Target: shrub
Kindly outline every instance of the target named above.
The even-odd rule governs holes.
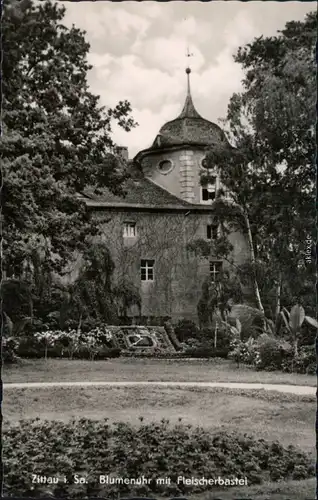
[[[202,345],[200,346],[186,349],[183,353],[183,356],[189,358],[216,358],[214,357],[223,358],[227,358],[228,354],[228,349],[216,348],[216,350],[213,346],[209,345]]]
[[[257,347],[253,339],[252,338],[245,342],[238,339],[233,339],[230,344],[230,351],[228,357],[232,359],[238,363],[243,363],[249,365],[258,365],[260,361],[259,354]]]
[[[311,346],[304,346],[299,349],[298,354],[293,357],[287,357],[283,360],[281,368],[285,372],[291,372],[303,374],[315,374],[317,369],[317,359],[315,349],[315,345]]]
[[[230,344],[233,338],[233,333],[230,328],[223,325],[220,325],[217,330],[216,335],[216,348],[218,349],[230,351]],[[215,330],[213,329],[211,333],[210,338],[213,342],[213,346],[214,345],[215,339]]]
[[[258,359],[257,366],[259,369],[274,370],[278,370],[282,369],[282,365],[284,360],[292,357],[293,353],[292,346],[288,343],[279,339],[267,335],[263,335],[259,338],[257,347],[258,353]]]
[[[92,356],[92,352],[88,347],[84,346],[80,346],[76,352],[74,354],[74,359],[84,359],[86,360],[91,359],[100,360],[119,357],[122,351],[118,348],[108,348],[104,347],[98,348],[94,354]]]
[[[7,427],[3,432],[4,488],[8,496],[41,496],[50,488],[55,497],[83,498],[92,497],[116,498],[124,494],[143,496],[157,494],[161,496],[199,493],[211,489],[210,485],[197,485],[187,486],[176,482],[177,476],[212,477],[247,477],[249,484],[258,484],[269,479],[274,480],[315,477],[315,469],[311,458],[292,446],[285,448],[278,443],[271,443],[235,432],[227,433],[223,431],[212,433],[202,428],[180,424],[173,426],[166,420],[134,426],[124,423],[108,424],[107,420],[97,421],[82,419],[66,423],[60,422],[28,420],[20,421],[18,426]],[[105,475],[111,472],[112,476],[131,478],[145,477],[153,479],[150,484],[138,485],[112,484],[104,485],[99,483],[99,475]],[[59,484],[50,486],[31,482],[34,471],[40,475],[60,477]],[[157,484],[154,478],[169,476],[172,484]],[[74,484],[74,474],[87,478],[87,484]],[[22,463],[24,474],[20,474]]]
[[[175,333],[180,343],[181,342],[187,342],[187,340],[194,337],[194,338],[198,336],[199,330],[196,324],[192,321],[185,319],[183,319],[178,322],[174,328]]]
[[[241,337],[244,342],[250,337],[257,338],[261,331],[263,326],[264,316],[259,310],[253,307],[249,306],[245,304],[236,304],[232,306],[229,316],[228,316],[227,320],[231,325],[235,326],[236,320],[239,320],[241,327]]]
[[[24,337],[19,339],[17,348],[17,352],[18,356],[28,358],[40,358],[44,356],[44,352],[42,348],[40,350],[38,341],[32,336],[28,337]]]
[[[105,359],[116,358],[120,357],[121,353],[121,349],[119,348],[112,348],[102,347],[97,353],[95,359],[99,359],[100,360]]]
[[[18,340],[13,337],[2,338],[2,359],[3,363],[8,364],[12,364],[17,362],[18,360]]]
[[[36,358],[49,357],[67,357],[71,358],[75,357],[85,359],[93,359],[99,351],[112,348],[111,338],[111,334],[107,327],[99,327],[87,333],[79,332],[76,330],[63,331],[59,330],[43,330],[23,338],[19,339],[18,354],[22,357]]]
[[[200,347],[201,343],[201,341],[197,338],[188,338],[186,342],[184,347],[186,348],[191,347]]]

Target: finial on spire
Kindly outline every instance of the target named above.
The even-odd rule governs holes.
[[[191,53],[190,54],[189,47],[187,47],[187,51],[186,56],[187,58],[194,57],[192,56],[195,54]],[[191,73],[191,70],[189,66],[186,68],[186,72],[187,74]]]
[[[185,71],[186,71],[187,77],[187,92],[189,96],[190,94],[190,78],[191,68],[188,66]],[[187,49],[186,57],[189,58],[193,56],[193,53],[190,53],[189,48],[188,46]]]
[[[196,110],[193,104],[192,97],[191,98],[190,80],[191,68],[188,66],[185,70],[187,77],[187,94],[185,103],[182,111],[178,118],[180,119],[185,118],[201,118],[201,117]],[[194,54],[189,52],[189,48],[187,46],[187,50],[186,57],[189,57],[187,58],[194,56],[192,55]]]

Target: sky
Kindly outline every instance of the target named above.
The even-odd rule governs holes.
[[[112,107],[125,98],[131,103],[133,119],[140,125],[128,133],[116,126],[113,127],[113,139],[118,145],[128,147],[131,159],[139,151],[150,146],[164,123],[177,117],[183,106],[186,93],[186,78],[185,69],[190,63],[192,96],[197,110],[203,117],[215,123],[225,117],[229,100],[232,94],[241,90],[241,82],[244,75],[239,64],[234,62],[233,57],[239,47],[252,41],[255,37],[275,35],[289,21],[303,19],[314,7],[312,2],[257,2],[215,1],[206,3],[177,1],[166,3],[145,1],[139,2],[121,2],[117,3],[106,1],[82,2],[63,2],[67,9],[64,24],[68,26],[74,25],[86,31],[86,40],[90,43],[89,61],[93,67],[88,76],[89,85],[93,93],[100,96],[102,105]],[[187,46],[193,56],[186,58]]]

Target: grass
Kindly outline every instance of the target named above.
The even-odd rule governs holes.
[[[4,387],[3,414],[6,422],[17,423],[19,419],[39,417],[43,419],[66,421],[75,416],[97,419],[108,417],[110,421],[138,422],[141,415],[147,422],[167,418],[174,424],[180,417],[183,422],[215,430],[222,428],[230,431],[235,430],[269,440],[277,440],[286,446],[293,444],[310,453],[314,457],[316,396],[303,396],[258,390],[234,390],[222,388],[134,387],[71,387],[31,388],[11,390]],[[236,367],[234,362],[222,360],[199,361],[118,358],[106,361],[58,360],[22,360],[20,365],[3,368],[3,383],[35,382],[108,381],[241,382],[317,386],[316,376],[270,372],[256,372],[248,367]],[[315,479],[301,481],[292,481],[211,491],[211,494],[191,495],[191,500],[233,500],[237,499],[270,500],[315,500]]]
[[[251,500],[315,500],[316,496],[316,479],[308,479],[301,481],[285,481],[278,483],[265,483],[260,486],[245,486],[237,488],[232,488],[228,490],[214,490],[210,493],[206,493],[198,495],[191,495],[191,500]],[[168,500],[166,499],[156,499],[159,500]]]
[[[119,387],[55,387],[47,388],[4,389],[3,415],[5,428],[8,421],[12,424],[17,424],[19,419],[39,417],[43,419],[66,421],[75,416],[96,419],[108,417],[111,422],[122,421],[137,424],[141,416],[146,421],[156,421],[167,417],[172,424],[181,418],[184,423],[202,426],[211,430],[235,430],[272,441],[277,439],[284,447],[293,444],[312,454],[314,461],[315,449],[315,424],[316,396],[304,396],[259,390],[238,390],[214,388],[207,389],[197,388]],[[130,379],[145,380],[146,372],[150,380],[155,380],[161,375],[160,380],[190,380],[205,381],[208,374],[218,375],[217,381],[252,381],[244,377],[254,375],[245,369],[238,370],[242,378],[235,377],[223,379],[232,374],[225,370],[226,364],[222,363],[211,365],[197,362],[187,364],[160,362],[118,360],[109,362],[81,362],[68,363],[50,360],[46,365],[42,362],[28,363],[23,366],[22,371],[27,369],[28,377],[22,375],[15,368],[11,373],[19,378],[12,377],[11,382],[43,380],[42,373],[50,373],[60,367],[59,380],[77,380],[79,375],[68,369],[69,364],[80,368],[81,378],[85,372],[88,380],[127,380],[130,373]],[[212,489],[210,494],[191,495],[191,500],[233,500],[237,499],[270,500],[315,500],[315,479],[302,481],[291,481],[225,489]],[[35,379],[35,368],[36,363],[40,365],[40,371]],[[100,378],[102,365],[105,369],[104,378]],[[269,377],[282,374],[264,373]],[[3,381],[8,382],[7,369]],[[267,382],[274,383],[273,378],[267,378]],[[120,366],[124,370],[120,379]],[[161,365],[162,373],[159,373],[158,365]],[[282,383],[282,379],[276,379],[278,383]],[[133,377],[132,368],[136,369]]]
[[[178,360],[139,359],[125,358],[120,358],[104,361],[69,360],[59,359],[21,360],[20,365],[5,366],[3,370],[3,383],[36,382],[108,381],[153,381],[200,382],[242,382],[315,386],[317,385],[316,375],[291,374],[278,372],[257,372],[248,367],[244,366],[237,368],[235,363],[231,361],[211,359],[206,361],[194,360],[189,361]]]
[[[167,417],[171,423],[177,422],[180,417],[184,423],[201,426],[212,429],[236,430],[272,441],[277,439],[284,445],[294,444],[306,451],[314,454],[315,432],[315,416],[316,402],[314,396],[302,396],[290,394],[282,394],[260,390],[205,389],[193,388],[117,387],[93,387],[89,388],[71,387],[48,388],[4,389],[3,413],[4,419],[16,424],[19,419],[40,417],[42,419],[66,421],[75,416],[97,419],[108,417],[110,421],[123,421],[137,424],[141,416],[147,421],[156,421]]]

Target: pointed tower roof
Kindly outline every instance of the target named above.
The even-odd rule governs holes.
[[[151,147],[138,153],[136,157],[140,158],[146,154],[153,153],[158,150],[162,149],[179,148],[183,146],[197,146],[201,148],[215,145],[226,140],[225,134],[219,126],[203,118],[197,111],[194,105],[191,93],[190,80],[191,68],[186,68],[187,82],[187,92],[185,102],[182,110],[178,117],[173,120],[168,122],[162,126]]]
[[[187,83],[187,90],[186,99],[182,111],[178,117],[162,126],[159,132],[159,142],[162,146],[183,144],[192,145],[208,146],[223,140],[224,137],[224,133],[219,126],[205,119],[199,114],[194,105],[191,93],[190,80],[191,69],[186,67]],[[153,146],[158,145],[158,136]]]
[[[183,109],[181,113],[178,117],[178,119],[187,118],[202,118],[196,110],[192,100],[190,84],[190,79],[191,69],[187,67],[186,71],[187,77],[187,93],[185,103]]]

